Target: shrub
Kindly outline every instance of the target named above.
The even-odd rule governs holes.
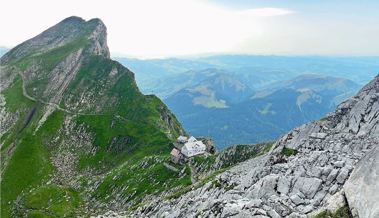
[[[286,156],[289,157],[287,156],[292,156],[297,154],[298,152],[297,150],[285,147],[284,147],[281,153]]]

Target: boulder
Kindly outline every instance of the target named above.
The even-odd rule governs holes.
[[[317,178],[313,178],[299,177],[296,181],[293,188],[293,192],[295,192],[295,193],[299,191],[302,193],[309,199],[313,198],[316,193],[318,190],[322,182],[322,180]]]
[[[334,164],[334,166],[339,167],[337,168],[342,168],[344,166],[345,162],[346,161],[336,161]]]
[[[368,153],[357,165],[346,182],[344,186],[346,198],[349,206],[354,217],[369,218],[379,218],[379,145],[373,151]]]
[[[349,170],[346,168],[342,168],[339,173],[336,179],[339,184],[343,184],[348,177],[349,175]]]
[[[281,193],[282,194],[288,194],[290,187],[291,182],[290,178],[283,176],[279,178],[277,186],[277,191]]]
[[[301,204],[305,201],[304,200],[300,198],[298,194],[295,194],[290,197],[291,200],[296,206]]]
[[[333,169],[328,176],[326,180],[326,184],[328,185],[332,183],[334,181],[338,174],[339,170],[337,169]]]
[[[325,139],[327,135],[326,133],[319,132],[317,133],[311,133],[310,136],[311,138],[320,139]]]

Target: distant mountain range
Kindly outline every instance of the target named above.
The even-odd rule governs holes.
[[[303,75],[290,80],[274,83],[258,91],[252,91],[242,80],[220,73],[190,87],[183,89],[163,100],[176,115],[188,132],[195,135],[207,135],[212,137],[220,149],[233,144],[254,143],[274,139],[294,127],[310,121],[321,118],[334,109],[336,105],[356,92],[360,86],[350,80],[339,78],[316,75]]]
[[[156,94],[168,105],[189,133],[196,135],[210,136],[214,138],[219,149],[233,144],[254,143],[262,141],[275,139],[285,132],[296,126],[324,116],[335,108],[337,104],[351,96],[364,84],[374,77],[376,71],[379,67],[379,57],[353,57],[281,56],[227,55],[219,55],[207,57],[187,59],[167,59],[145,60],[118,58],[120,62],[136,72],[136,80],[142,91],[147,94]]]
[[[379,67],[379,57],[330,57],[308,56],[268,56],[246,55],[218,55],[208,57],[181,59],[172,58],[168,59],[162,59],[144,60],[125,58],[114,58],[125,66],[136,72],[136,80],[142,92],[146,94],[156,94],[163,100],[180,89],[196,85],[198,81],[203,79],[198,72],[202,72],[203,76],[206,76],[211,68],[234,74],[252,89],[256,90],[272,83],[290,79],[305,74],[314,74],[344,78],[349,79],[362,86],[373,78]],[[197,76],[191,77],[188,74]]]

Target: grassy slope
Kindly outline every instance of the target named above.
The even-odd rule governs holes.
[[[12,85],[6,90],[2,93],[5,98],[7,111],[13,113],[20,112],[20,117],[14,125],[12,129],[2,136],[0,140],[3,145],[1,148],[1,152],[5,152],[8,147],[13,143],[17,135],[18,130],[22,128],[26,115],[35,105],[35,102],[28,99],[23,96],[22,91],[22,81],[20,78],[16,78]]]
[[[88,64],[84,65],[76,79],[69,88],[73,93],[77,93],[79,88],[83,88],[78,84],[89,84],[88,86],[97,89],[96,84],[91,84],[96,82],[96,78],[100,79],[106,76],[101,74],[108,72],[114,67],[118,67],[118,70],[125,73],[109,91],[113,96],[117,96],[119,100],[117,104],[112,107],[105,110],[106,115],[90,116],[79,116],[76,121],[80,124],[85,124],[96,135],[94,144],[98,147],[97,153],[93,156],[82,156],[80,163],[80,168],[84,169],[87,167],[100,167],[112,170],[105,178],[98,188],[92,193],[93,197],[101,201],[106,202],[110,201],[109,194],[114,190],[121,190],[118,194],[123,195],[125,199],[134,200],[136,204],[141,200],[144,195],[156,193],[175,187],[190,184],[189,172],[180,173],[171,171],[164,166],[163,162],[168,160],[171,147],[171,140],[167,137],[159,126],[160,120],[159,108],[164,106],[160,100],[155,97],[149,96],[143,96],[136,87],[133,76],[116,63],[108,61],[98,57],[92,57]],[[114,138],[127,138],[129,143],[112,151],[109,145]],[[117,119],[112,114],[122,115],[123,119]],[[181,127],[177,124],[176,129]]]
[[[16,149],[14,151],[2,175],[1,188],[1,217],[9,217],[10,213],[9,212],[13,204],[8,202],[14,201],[20,193],[25,192],[31,188],[41,185],[43,181],[47,181],[53,171],[53,167],[50,163],[48,150],[44,145],[44,141],[48,141],[55,133],[59,128],[62,122],[63,114],[62,112],[53,113],[35,135],[33,132],[37,122],[34,117],[29,125],[29,126],[22,131],[18,136]],[[16,141],[15,134],[11,134],[7,137],[12,139],[3,140],[6,142]],[[2,153],[3,156],[8,155],[6,149]],[[34,116],[38,116],[38,113]]]
[[[168,169],[162,164],[169,161],[168,155],[156,155],[143,158],[143,159],[133,164],[127,165],[114,170],[109,174],[106,177],[100,186],[92,193],[94,198],[96,198],[106,203],[109,196],[109,190],[113,190],[118,191],[118,194],[122,196],[118,203],[126,203],[124,201],[134,200],[133,206],[134,205],[141,203],[142,197],[149,194],[157,194],[163,191],[166,191],[176,187],[185,187],[191,185],[190,172],[187,166],[178,167],[180,171],[176,172]]]
[[[54,136],[61,125],[64,117],[63,112],[57,112],[51,115],[38,132],[34,134],[34,129],[36,128],[37,120],[42,116],[39,112],[39,105],[25,97],[22,92],[22,80],[18,77],[10,87],[2,93],[5,97],[6,103],[5,107],[7,111],[14,113],[18,113],[20,117],[14,127],[7,132],[1,139],[3,145],[1,149],[2,161],[2,167],[7,160],[7,166],[2,173],[1,188],[1,217],[9,217],[15,206],[14,201],[24,193],[39,186],[44,182],[48,180],[50,176],[54,171],[49,159],[49,152],[46,147],[46,143]],[[59,63],[60,60],[65,57],[71,52],[78,49],[83,44],[83,40],[79,40],[56,49],[44,54],[34,56],[30,55],[22,59],[9,63],[20,70],[25,70],[34,62],[40,63],[45,67],[46,71],[40,73],[46,73]],[[19,132],[24,123],[28,113],[33,107],[37,107],[37,112],[33,117],[28,126],[21,132]],[[16,141],[16,146],[11,157],[9,159],[7,152],[9,146]],[[37,86],[42,86],[42,81],[37,81],[32,85]]]
[[[138,166],[142,164],[147,156],[160,160],[166,160],[171,146],[171,139],[167,137],[161,127],[165,126],[160,119],[160,110],[165,107],[160,100],[152,96],[144,96],[138,91],[132,74],[117,63],[107,59],[93,56],[88,58],[87,62],[82,66],[74,81],[70,85],[66,95],[71,94],[77,96],[82,92],[83,83],[87,85],[94,93],[104,91],[96,83],[104,77],[113,67],[117,67],[124,75],[118,79],[116,84],[105,91],[108,96],[117,97],[117,104],[107,104],[107,102],[101,102],[104,106],[104,110],[96,116],[81,115],[76,117],[75,122],[86,125],[89,131],[95,134],[95,145],[100,147],[94,157],[82,156],[78,170],[88,167],[95,169],[111,170],[98,189],[94,192],[93,196],[101,201],[105,193],[110,193],[115,188],[111,179],[116,175],[120,178],[116,181],[119,185],[128,184],[129,188],[124,191],[125,196],[134,193],[133,198],[140,199],[145,194],[157,193],[165,189],[190,183],[188,172],[178,173],[169,170],[159,161],[146,168],[131,171],[129,166]],[[46,184],[56,171],[50,162],[50,152],[47,146],[53,137],[57,135],[65,116],[69,116],[65,112],[57,111],[50,115],[45,123],[37,132],[33,134],[39,118],[42,116],[40,110],[42,106],[24,97],[22,93],[22,82],[20,78],[15,81],[13,85],[2,93],[6,98],[6,110],[19,113],[20,118],[14,128],[4,135],[1,140],[5,143],[2,149],[2,155],[6,155],[7,148],[18,138],[18,142],[13,154],[9,160],[2,159],[2,166],[7,161],[6,167],[2,175],[1,188],[1,217],[10,217],[12,211],[20,216],[43,217],[51,217],[70,216],[76,213],[80,213],[82,200],[80,194],[70,188],[55,184]],[[44,54],[36,56],[29,56],[12,64],[22,70],[27,69],[31,63],[40,63],[45,70],[40,75],[46,74],[58,64],[60,60],[81,47],[87,45],[85,41],[79,40]],[[113,151],[108,147],[113,137],[127,137],[132,140],[120,150]],[[28,113],[33,107],[37,107],[37,112],[28,126],[19,135],[17,132]],[[28,92],[36,87],[39,91],[32,94],[40,94],[46,85],[46,79],[42,79],[28,84],[27,88]],[[175,122],[173,138],[178,134],[181,125]],[[68,198],[62,199],[58,197],[64,193]],[[115,115],[121,115],[123,119],[115,119]],[[19,197],[18,204],[13,202]]]
[[[26,195],[23,199],[22,206],[23,208],[16,211],[16,215],[22,217],[26,213],[20,213],[28,209],[27,217],[74,217],[80,213],[77,213],[77,209],[81,203],[78,194],[73,190],[55,185],[46,185],[33,190],[32,192],[26,194]]]

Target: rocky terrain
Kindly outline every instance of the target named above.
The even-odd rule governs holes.
[[[182,195],[177,198],[164,201],[160,200],[149,202],[126,216],[151,217],[268,217],[274,218],[285,217],[305,217],[315,215],[327,210],[334,211],[343,207],[348,207],[353,217],[375,218],[379,216],[378,161],[379,127],[379,76],[377,76],[355,96],[340,104],[334,113],[330,114],[322,120],[307,124],[294,129],[275,143],[268,154],[251,159],[232,168],[219,175],[213,180]]]

